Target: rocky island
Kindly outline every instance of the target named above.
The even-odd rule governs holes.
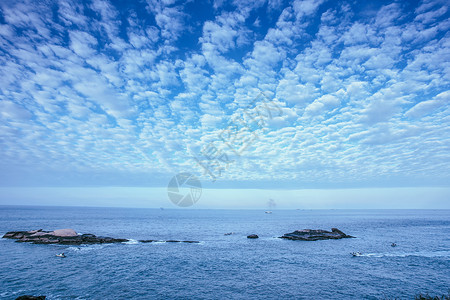
[[[312,241],[332,239],[353,238],[355,237],[346,234],[336,228],[332,228],[331,231],[321,230],[305,229],[301,230],[297,230],[291,233],[285,234],[279,238],[285,239],[294,240]]]
[[[19,242],[29,242],[35,244],[56,244],[71,245],[92,244],[115,243],[127,242],[127,239],[119,239],[108,237],[97,236],[93,234],[84,234],[80,235],[72,229],[62,229],[51,231],[44,231],[41,229],[37,230],[27,231],[14,231],[8,232],[2,237],[9,239],[15,239]]]
[[[18,242],[27,242],[35,244],[55,244],[70,245],[93,244],[104,244],[128,242],[131,240],[126,239],[97,236],[93,234],[83,234],[79,235],[74,229],[62,229],[51,231],[44,231],[40,228],[39,230],[25,231],[14,231],[8,232],[2,237],[8,239],[14,239]],[[167,241],[161,240],[139,240],[138,242],[144,243],[157,242],[171,242],[194,243],[199,243],[199,241],[190,241],[168,240]]]

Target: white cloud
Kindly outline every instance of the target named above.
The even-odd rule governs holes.
[[[220,121],[221,123],[222,118],[218,116],[208,115],[210,114],[205,114],[201,116],[201,120],[202,126],[216,128],[216,127]]]
[[[61,21],[66,25],[70,26],[71,25],[77,25],[82,28],[86,28],[88,22],[88,18],[81,13],[84,9],[82,4],[77,1],[58,1],[58,16]]]
[[[306,103],[312,102],[319,94],[319,91],[314,84],[309,83],[305,84],[301,84],[299,78],[296,74],[291,71],[287,71],[284,77],[279,82],[277,89],[277,98],[281,99],[288,102],[292,104],[296,104],[301,107]]]
[[[313,15],[321,4],[325,1],[321,0],[297,0],[293,3],[293,7],[298,20],[300,20],[304,17]]]
[[[362,110],[363,115],[360,121],[370,124],[375,124],[375,123],[388,121],[395,115],[402,111],[401,105],[406,103],[403,97],[396,97],[389,91],[385,92],[381,92],[376,94],[372,97],[370,97],[370,102],[366,108]]]
[[[4,101],[0,101],[0,110],[2,117],[8,120],[13,121],[28,121],[30,120],[32,115],[29,111],[22,107],[10,101],[2,100]]]
[[[174,3],[174,1],[168,1],[148,0],[148,9],[154,13],[156,22],[161,31],[161,36],[166,39],[167,42],[170,43],[178,39],[183,31],[186,29],[185,22],[186,15],[183,11],[183,7],[181,5],[177,6],[172,6]]]
[[[401,16],[401,10],[398,3],[392,3],[382,7],[377,13],[375,20],[375,25],[384,28],[393,25]]]
[[[94,54],[95,54],[95,50],[93,49],[97,44],[97,40],[91,35],[85,32],[74,31],[70,31],[69,34],[71,42],[71,48],[75,53],[84,58],[89,57]]]
[[[418,103],[406,112],[405,115],[410,118],[419,118],[427,114],[431,113],[440,107],[446,104],[446,103],[450,103],[450,92],[447,91],[439,94],[432,100],[423,101]]]
[[[333,95],[328,94],[322,96],[306,107],[305,112],[308,115],[317,115],[326,113],[327,111],[332,109],[338,107],[340,103],[340,101],[337,97]]]
[[[418,14],[415,19],[416,21],[420,21],[425,24],[428,24],[433,22],[437,20],[436,19],[442,16],[448,11],[448,7],[444,6],[443,6],[438,9],[433,11],[429,11],[425,13]]]

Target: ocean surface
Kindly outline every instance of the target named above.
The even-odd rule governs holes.
[[[0,238],[0,299],[14,299],[22,294],[45,295],[49,299],[316,299],[412,299],[418,293],[434,295],[447,294],[450,288],[450,210],[274,210],[272,214],[266,214],[261,210],[201,210],[104,208],[0,206],[0,234],[15,230],[74,228],[78,232],[129,239],[198,240],[200,244],[174,243],[140,243],[133,241],[123,244],[76,246],[50,245],[34,245]],[[283,240],[276,237],[298,229],[330,229],[335,227],[358,238],[309,242]],[[258,234],[260,238],[254,240],[245,238],[250,234]],[[351,257],[353,251],[363,252],[362,257]],[[64,251],[68,257],[62,259],[54,255]],[[391,247],[392,242],[398,243],[398,247]],[[226,232],[235,232],[225,237]]]

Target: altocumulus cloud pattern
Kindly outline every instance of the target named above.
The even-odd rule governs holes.
[[[217,140],[221,130],[262,91],[284,111],[269,121],[267,130],[258,133],[258,138],[241,157],[231,157],[235,162],[229,165],[217,184],[257,186],[275,183],[288,187],[375,186],[448,184],[450,180],[449,115],[450,46],[448,1],[230,1],[22,1],[0,0],[0,185],[95,184],[167,186],[168,179],[182,171],[192,172],[207,179],[193,157],[207,145]]]

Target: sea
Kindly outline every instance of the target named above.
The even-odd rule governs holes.
[[[50,299],[414,299],[416,294],[448,295],[450,287],[450,210],[285,210],[275,209],[269,214],[262,210],[141,209],[125,208],[0,206],[0,235],[8,231],[42,229],[47,230],[72,228],[80,234],[91,233],[101,236],[131,239],[127,243],[100,245],[67,246],[61,245],[36,245],[0,238],[0,299],[13,299],[22,295],[43,295]],[[281,235],[300,229],[321,229],[330,230],[333,226],[357,238],[351,239],[312,241],[295,241],[280,239]],[[173,240],[193,240],[201,243],[139,243],[140,239]],[[248,234],[257,234],[259,239],[247,239]],[[360,251],[363,255],[355,258],[350,253]],[[60,252],[66,253],[66,258],[55,257]]]

